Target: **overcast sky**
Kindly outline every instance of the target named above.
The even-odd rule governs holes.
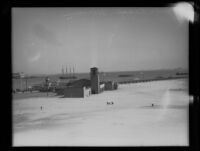
[[[171,7],[165,8],[12,8],[12,54],[13,72],[23,72],[29,74],[48,74],[61,73],[62,66],[74,66],[76,72],[89,72],[89,68],[94,66],[98,67],[101,71],[124,71],[162,69],[171,69],[180,67],[184,68],[188,68],[188,22],[179,22]]]

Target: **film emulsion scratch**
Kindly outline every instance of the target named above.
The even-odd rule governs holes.
[[[13,146],[185,146],[189,146],[188,117],[189,102],[188,85],[188,26],[192,13],[186,13],[185,17],[181,10],[190,11],[190,6],[185,9],[173,6],[164,8],[60,8],[12,8],[12,63],[13,69],[12,78],[13,84],[12,88],[13,122]]]

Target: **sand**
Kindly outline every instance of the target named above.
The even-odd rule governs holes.
[[[189,99],[187,87],[188,87],[186,79],[181,79],[175,80],[156,81],[144,83],[140,83],[119,85],[119,89],[115,91],[104,91],[103,93],[84,98],[65,98],[55,97],[29,98],[18,100],[13,100],[13,146],[169,146],[188,146],[188,115]],[[113,101],[115,105],[107,105],[106,101]]]

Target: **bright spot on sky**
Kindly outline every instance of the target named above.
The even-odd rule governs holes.
[[[195,22],[194,21],[194,10],[192,5],[188,3],[184,2],[179,2],[181,3],[177,3],[173,8],[173,10],[179,22],[181,23],[186,20],[187,21]]]
[[[37,54],[30,59],[30,62],[35,62],[40,59],[41,55],[39,51]]]

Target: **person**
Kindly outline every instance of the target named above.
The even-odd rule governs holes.
[[[154,105],[155,104],[152,104],[152,108]]]
[[[42,110],[43,108],[41,105],[40,109]]]

